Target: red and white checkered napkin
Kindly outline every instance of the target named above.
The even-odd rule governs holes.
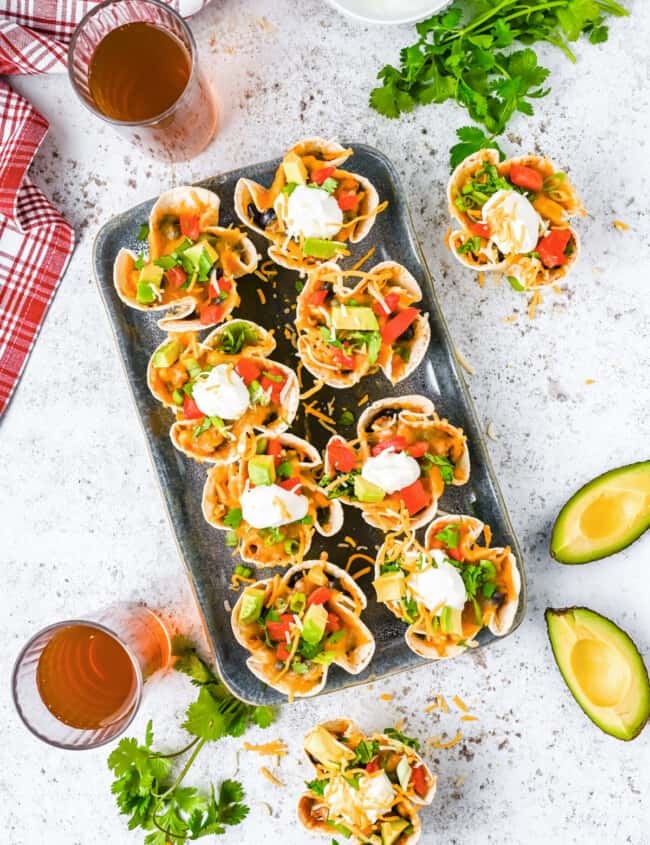
[[[0,417],[2,416],[24,367],[39,329],[73,250],[74,234],[70,226],[26,175],[34,155],[47,131],[48,123],[28,102],[0,81]]]
[[[27,176],[27,171],[48,127],[48,122],[26,100],[0,80],[0,418],[6,408],[24,367],[45,315],[73,250],[74,234],[72,229]],[[97,2],[93,0],[0,0],[0,74],[35,74],[65,71],[67,45],[78,22]],[[165,0],[183,16],[190,16],[206,5],[209,0]]]
[[[85,14],[97,4],[97,0],[0,0],[0,74],[34,74],[66,71],[67,44],[76,26]],[[210,0],[163,0],[185,17],[193,15],[206,5]]]

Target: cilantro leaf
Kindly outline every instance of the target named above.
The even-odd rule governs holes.
[[[418,751],[420,747],[420,743],[417,739],[409,737],[394,728],[387,728],[382,732],[390,738],[400,742],[409,747],[411,747],[416,751]]]
[[[499,154],[500,161],[505,158],[505,154],[498,144],[478,127],[467,126],[459,128],[456,132],[459,142],[450,148],[450,166],[451,170],[455,169],[465,158],[483,149],[495,149]]]

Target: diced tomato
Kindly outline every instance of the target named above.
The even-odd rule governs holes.
[[[283,372],[276,368],[271,368],[266,371],[270,376],[263,375],[260,381],[261,387],[266,391],[270,391],[272,399],[277,402],[286,383],[286,378]]]
[[[353,369],[355,364],[354,357],[348,354],[343,350],[335,346],[332,350],[334,358],[341,368],[349,370]]]
[[[318,185],[322,185],[326,179],[332,177],[336,169],[335,166],[329,166],[318,170],[312,171],[311,176],[312,180]]]
[[[379,771],[380,767],[379,763],[377,759],[378,758],[374,758],[367,763],[365,768],[368,773],[373,773]]]
[[[280,642],[277,648],[276,655],[279,660],[286,661],[290,656],[290,652],[287,647],[286,642]]]
[[[310,295],[309,300],[309,304],[315,307],[321,306],[325,301],[329,292],[326,288],[322,288],[315,291]]]
[[[217,297],[222,293],[228,293],[232,288],[232,280],[222,276],[211,283],[210,288],[211,295]]]
[[[328,601],[332,595],[332,591],[329,587],[320,586],[310,594],[307,600],[307,606],[316,605],[321,605]]]
[[[353,191],[343,191],[338,198],[338,204],[340,209],[345,212],[356,209],[359,202],[359,195]]]
[[[399,491],[399,495],[408,511],[410,515],[414,515],[430,504],[431,498],[431,493],[425,489],[420,479],[417,479],[415,482]]]
[[[242,358],[236,363],[235,370],[247,386],[253,381],[258,379],[261,374],[261,368],[256,362],[248,358]]]
[[[203,325],[211,325],[220,321],[223,315],[224,310],[222,306],[215,304],[211,304],[202,307],[200,311],[200,323]]]
[[[180,225],[181,233],[192,240],[197,240],[200,233],[200,221],[198,215],[180,215]]]
[[[491,234],[490,230],[487,224],[483,222],[473,222],[468,225],[468,229],[473,235],[488,239]]]
[[[381,331],[382,341],[389,346],[393,344],[409,327],[416,319],[420,313],[418,308],[410,307],[398,313],[388,321]]]
[[[459,547],[455,548],[446,548],[446,554],[451,558],[458,561],[463,561],[463,554]]]
[[[410,456],[417,459],[423,457],[429,448],[429,443],[426,441],[418,441],[408,447],[408,452]]]
[[[541,260],[545,267],[550,268],[564,265],[568,260],[569,256],[565,255],[565,250],[571,238],[571,231],[568,229],[555,229],[539,241],[536,250],[539,254]]]
[[[420,797],[424,797],[427,791],[426,774],[425,769],[423,765],[417,765],[412,771],[411,779],[415,791]]]
[[[301,486],[301,482],[299,477],[293,477],[277,482],[279,486],[287,490],[296,492]]]
[[[327,621],[325,629],[325,633],[328,634],[336,631],[341,630],[342,626],[340,618],[334,613],[329,612],[327,616]]]
[[[381,441],[372,447],[372,455],[376,456],[389,449],[391,449],[396,452],[404,451],[407,447],[407,443],[406,438],[400,435],[389,437]]]
[[[399,305],[400,297],[399,293],[395,292],[390,292],[383,297],[390,314],[395,311]],[[373,311],[379,316],[387,316],[387,313],[383,306],[379,301],[375,301],[372,306]]]
[[[510,169],[509,176],[511,182],[517,186],[536,193],[542,191],[543,187],[544,179],[541,173],[529,167],[518,164],[512,164]]]
[[[267,621],[266,626],[271,640],[279,641],[283,641],[286,639],[285,634],[289,632],[290,625],[296,623],[292,614],[282,614],[280,617],[280,622]]]
[[[185,419],[190,419],[190,420],[203,418],[205,415],[198,407],[195,401],[192,397],[185,395],[183,405],[183,412]]]
[[[166,279],[170,287],[174,289],[179,289],[184,284],[187,279],[187,274],[183,268],[178,266],[168,269],[165,273]]]
[[[266,454],[272,455],[277,458],[280,457],[283,448],[281,442],[277,439],[269,439],[266,450]]]
[[[356,462],[356,455],[351,449],[339,441],[334,441],[329,444],[327,451],[328,460],[334,469],[338,471],[347,473],[354,469]]]

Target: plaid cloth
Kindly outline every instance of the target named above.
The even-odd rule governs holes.
[[[63,275],[74,246],[74,231],[26,175],[35,154],[48,128],[48,122],[26,100],[0,80],[0,419],[3,415],[19,379],[48,308]],[[96,0],[0,0],[0,74],[35,74],[66,71],[67,44],[78,22],[96,4]],[[185,17],[194,14],[210,0],[165,0]]]

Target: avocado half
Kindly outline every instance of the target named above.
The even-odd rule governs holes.
[[[619,739],[627,741],[634,739],[642,730],[650,716],[650,685],[646,666],[632,639],[612,621],[596,612],[584,607],[571,607],[563,609],[546,608],[545,615],[549,637],[557,665],[570,691],[587,716],[604,732]]]
[[[650,526],[650,460],[620,467],[600,475],[578,490],[566,503],[560,512],[553,527],[549,552],[558,562],[566,564],[583,564],[614,554],[637,540]]]

